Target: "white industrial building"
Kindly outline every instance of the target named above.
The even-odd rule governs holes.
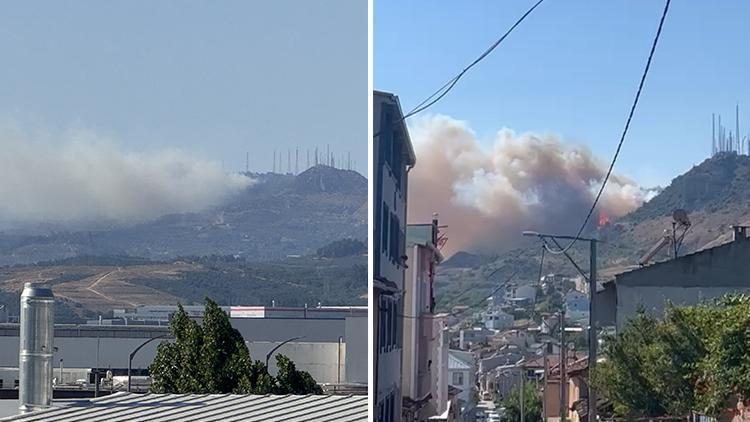
[[[367,306],[326,306],[306,307],[246,306],[221,306],[220,308],[232,318],[281,318],[304,319],[329,319],[344,318],[348,316],[367,316]],[[87,321],[89,324],[122,325],[137,325],[152,324],[159,325],[168,324],[171,317],[178,309],[178,305],[140,305],[130,309],[113,309],[113,318]],[[183,305],[184,311],[192,318],[202,318],[205,307],[201,305]]]
[[[341,384],[367,385],[367,315],[321,319],[287,318],[230,318],[232,325],[243,335],[253,359],[263,360],[270,350],[289,339],[296,338],[280,347],[275,353],[285,355],[295,362],[298,369],[309,372],[318,383],[334,385]],[[130,352],[149,339],[162,336],[169,336],[168,326],[144,325],[69,325],[57,324],[55,328],[53,362],[57,368],[62,360],[63,367],[98,369],[102,371],[111,370],[119,376],[126,372]],[[0,324],[0,367],[17,368],[19,360],[19,324]],[[155,356],[160,339],[145,345],[135,356],[132,363],[134,373],[139,374],[146,370]],[[275,359],[271,358],[269,362],[269,372],[276,373]]]

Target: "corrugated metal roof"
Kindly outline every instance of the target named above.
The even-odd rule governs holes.
[[[367,421],[368,413],[367,396],[317,395],[247,395],[225,394],[142,394],[122,392],[96,399],[72,401],[49,409],[6,418],[0,421],[51,421],[55,422],[94,421],[197,421],[205,422],[216,421],[226,422],[233,421],[311,421],[350,422]]]
[[[449,369],[466,370],[470,370],[471,366],[466,362],[465,362],[459,358],[451,354],[449,354],[448,367]]]

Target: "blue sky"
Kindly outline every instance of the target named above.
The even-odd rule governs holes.
[[[560,134],[567,142],[588,145],[596,156],[608,162],[614,152],[628,112],[664,5],[663,1],[614,1],[546,0],[491,55],[469,72],[448,96],[428,111],[466,121],[488,146],[496,131],[506,126],[519,132],[529,131]],[[750,85],[747,78],[750,58],[745,52],[750,30],[746,22],[750,12],[750,2],[734,1],[713,2],[673,1],[639,106],[615,170],[635,178],[644,187],[665,183],[711,155],[711,112],[719,113],[733,130],[735,104],[739,101],[741,133],[750,133]],[[532,0],[455,2],[420,0],[409,1],[381,0],[374,2],[374,87],[399,94],[404,109],[410,109],[478,56],[533,4]]]
[[[124,150],[139,152],[179,147],[203,159],[225,160],[227,170],[245,170],[245,151],[250,151],[251,170],[269,171],[274,148],[285,151],[300,145],[300,161],[306,160],[304,149],[330,145],[337,154],[351,152],[360,172],[366,173],[367,143],[367,1],[346,0],[163,1],[129,1],[109,2],[76,0],[72,1],[22,1],[4,3],[0,19],[0,81],[0,119],[31,132],[44,132],[52,137],[69,130],[86,129],[115,140]]]

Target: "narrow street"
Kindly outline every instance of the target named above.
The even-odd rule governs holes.
[[[501,412],[496,407],[494,402],[490,400],[480,400],[477,405],[476,412],[476,422],[496,422],[500,420]]]

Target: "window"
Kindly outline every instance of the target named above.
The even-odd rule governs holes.
[[[383,202],[382,223],[381,231],[382,235],[382,240],[381,244],[383,253],[388,254],[389,248],[389,229],[390,213],[387,205]]]
[[[463,385],[463,372],[454,372],[453,375],[453,385]]]
[[[390,256],[393,262],[399,265],[403,264],[401,257],[404,253],[403,248],[404,233],[401,229],[399,221],[396,214],[391,214],[390,229]]]
[[[384,354],[401,345],[400,337],[401,333],[400,326],[401,321],[398,314],[399,306],[399,302],[387,296],[381,296],[379,301],[378,324],[379,352]]]
[[[392,392],[389,396],[387,400],[388,406],[387,405],[388,408],[386,416],[386,420],[389,422],[394,421],[394,397]]]
[[[399,343],[398,338],[398,316],[395,314],[398,309],[396,305],[397,302],[391,302],[391,336],[393,347],[397,347]]]
[[[379,316],[378,320],[379,342],[379,349],[381,353],[384,351],[387,345],[386,342],[386,321],[387,313],[386,304],[387,302],[384,297],[381,296],[379,302]]]
[[[390,351],[393,343],[393,336],[391,335],[393,323],[393,308],[390,300],[385,302],[385,343],[388,351]]]

